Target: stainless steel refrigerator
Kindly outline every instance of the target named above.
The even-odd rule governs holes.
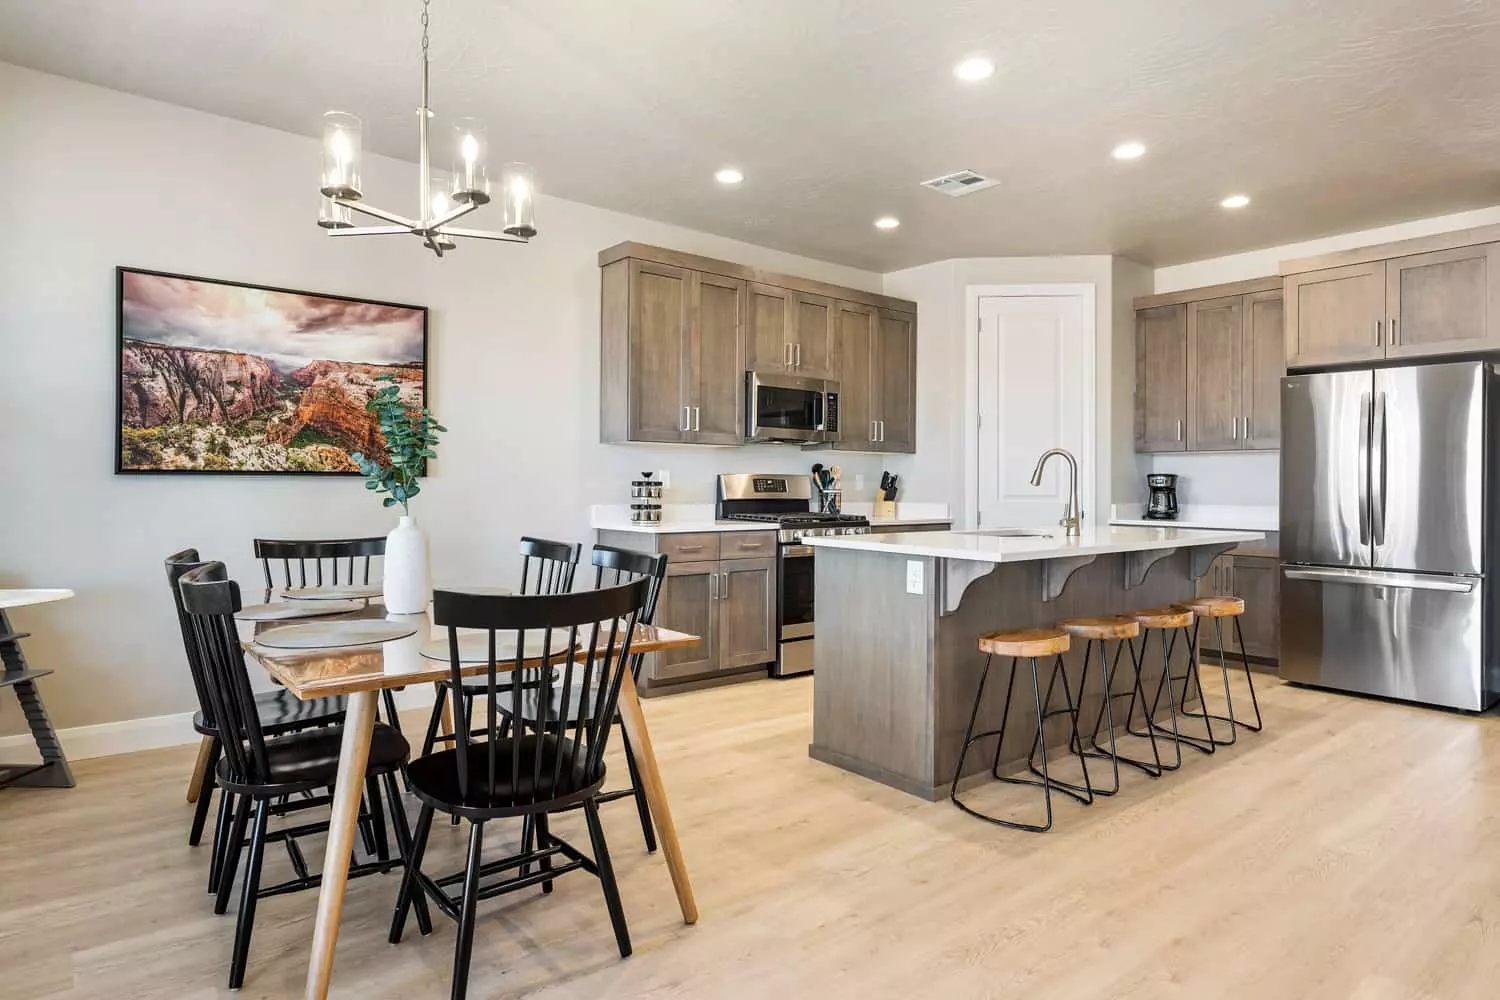
[[[1494,366],[1478,362],[1295,375],[1282,380],[1280,674],[1289,681],[1472,711],[1490,707],[1500,691],[1492,634],[1491,530],[1497,404]]]

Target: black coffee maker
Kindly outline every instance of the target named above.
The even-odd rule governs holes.
[[[1144,516],[1147,520],[1176,520],[1178,513],[1176,489],[1177,474],[1148,474],[1146,478],[1150,492]]]

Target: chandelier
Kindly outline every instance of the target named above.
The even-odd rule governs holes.
[[[319,225],[333,236],[412,234],[439,257],[456,246],[457,237],[525,243],[536,234],[534,215],[534,185],[531,169],[523,163],[505,163],[501,170],[499,186],[503,215],[500,232],[455,227],[450,224],[492,201],[487,168],[487,143],[484,125],[473,118],[457,118],[452,124],[452,169],[449,183],[433,183],[429,150],[429,125],[433,114],[429,106],[429,0],[422,0],[421,45],[422,95],[418,111],[419,151],[419,216],[413,219],[363,203],[360,178],[361,124],[357,116],[339,111],[326,112],[324,119]],[[354,226],[352,211],[385,221],[388,225]]]

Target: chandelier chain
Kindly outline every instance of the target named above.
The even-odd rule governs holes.
[[[421,18],[422,31],[421,46],[424,60],[428,54],[429,44],[429,10],[431,0],[423,0]]]

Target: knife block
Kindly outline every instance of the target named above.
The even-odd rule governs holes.
[[[882,499],[877,496],[874,503],[873,517],[877,519],[895,519],[896,515],[896,502]]]

